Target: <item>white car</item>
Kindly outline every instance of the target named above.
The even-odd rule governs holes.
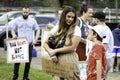
[[[58,18],[54,15],[46,15],[43,14],[39,15],[35,15],[35,18],[36,20],[39,25],[40,29],[44,28],[45,26],[46,28],[46,24],[50,23],[49,22],[53,24],[56,24],[58,22]],[[11,32],[11,27],[8,26],[8,32],[6,31],[7,29],[5,25],[4,26],[0,26],[0,46],[1,48],[4,44],[4,39],[6,39],[6,33],[8,33],[8,37],[11,38],[12,36],[10,30]],[[41,33],[38,40],[38,41],[36,45],[36,46],[41,44]],[[10,22],[9,21],[9,23],[10,23]]]
[[[0,25],[3,25],[8,23],[9,21],[18,17],[22,14],[22,11],[12,11],[8,12],[4,14],[1,16],[0,17]],[[31,11],[30,14],[30,15],[34,15],[39,14],[39,13],[35,11]]]

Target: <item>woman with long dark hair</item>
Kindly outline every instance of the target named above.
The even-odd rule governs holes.
[[[69,6],[65,8],[62,13],[60,19],[59,24],[51,30],[50,35],[49,33],[48,37],[44,43],[44,47],[46,51],[47,51],[51,58],[54,56],[55,57],[56,55],[56,60],[52,59],[54,62],[64,62],[73,63],[74,65],[74,79],[72,80],[80,80],[80,79],[79,75],[80,77],[79,63],[78,56],[76,52],[76,48],[78,45],[79,44],[81,35],[80,36],[81,32],[79,28],[79,27],[76,26],[77,22],[77,17],[76,10],[72,7]],[[48,44],[48,38],[50,37],[55,37],[55,41],[56,47],[55,49],[50,48]],[[60,78],[60,80],[64,80],[64,78]],[[60,47],[60,45],[63,45],[63,47]],[[63,38],[64,40],[64,45],[63,42]]]

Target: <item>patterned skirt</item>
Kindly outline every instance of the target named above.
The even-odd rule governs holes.
[[[80,80],[80,71],[79,64],[79,60],[78,56],[76,52],[73,52],[69,53],[63,53],[59,54],[58,58],[60,62],[62,62],[73,63],[74,65],[74,79],[72,80]],[[64,80],[62,77],[60,80]]]

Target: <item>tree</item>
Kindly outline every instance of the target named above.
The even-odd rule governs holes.
[[[79,0],[59,0],[60,7],[64,5],[66,5],[71,6],[78,10],[79,10],[79,6],[80,6]]]
[[[60,7],[62,7],[64,2],[64,0],[58,0],[59,2]]]

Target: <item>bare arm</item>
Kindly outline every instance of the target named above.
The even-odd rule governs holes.
[[[48,52],[52,49],[48,46],[48,38],[54,36],[52,35],[50,33],[45,41],[43,46],[47,52]],[[48,54],[49,54],[50,53],[48,53]]]
[[[46,25],[47,29],[51,30],[54,26],[52,23],[49,23]]]
[[[35,40],[38,40],[40,34],[40,30],[39,28],[36,32]]]
[[[34,41],[33,39],[33,44],[37,44],[36,43],[39,37],[40,33],[40,29],[39,28],[36,32],[36,35]]]
[[[102,69],[101,71],[102,67],[101,69],[102,66],[100,65],[102,64],[101,60],[97,60],[96,62],[96,66],[97,76],[97,80],[101,80]]]
[[[58,53],[66,53],[75,51],[75,50],[78,45],[80,41],[80,37],[76,36],[75,35],[72,39],[72,45],[63,47],[61,48],[54,49],[54,50],[50,48],[49,47],[47,43],[48,42],[45,42],[44,47],[49,54],[51,56],[52,56]]]
[[[104,43],[105,50],[107,50],[108,44],[106,43]]]
[[[75,35],[72,39],[72,45],[61,48],[55,49],[57,54],[58,53],[60,53],[58,52],[63,53],[71,52],[75,51],[75,50],[78,45],[80,41],[80,37],[76,36]]]
[[[80,42],[87,44],[86,43],[86,39],[82,38],[81,38]]]
[[[13,38],[16,38],[17,37],[16,33],[14,29],[12,29],[11,32]]]

